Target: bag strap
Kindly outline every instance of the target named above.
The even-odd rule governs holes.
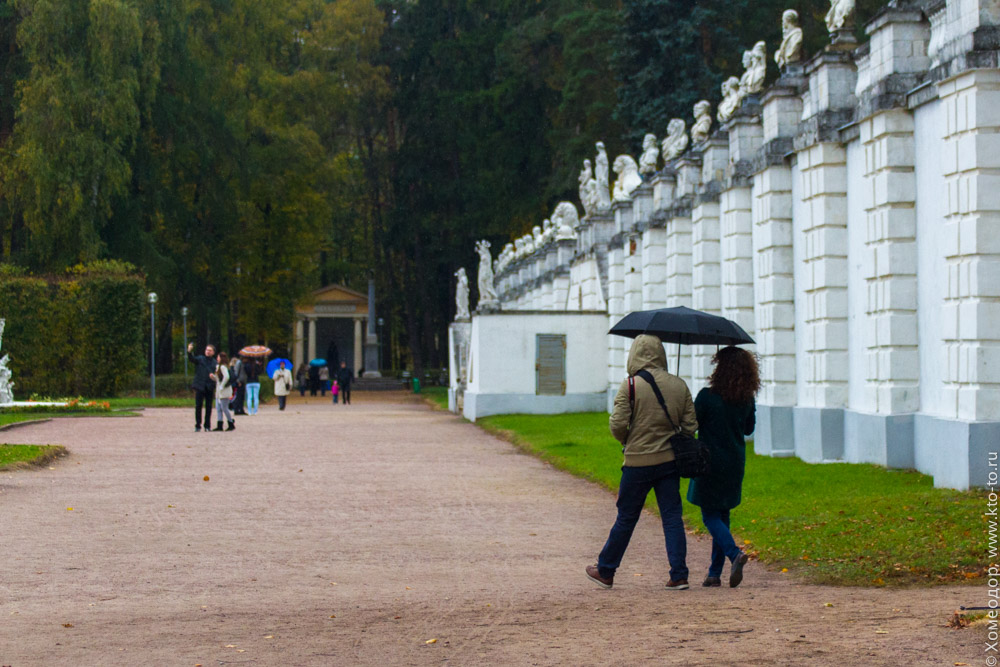
[[[634,376],[628,376],[627,380],[629,393],[630,414],[628,428],[626,434],[625,440],[622,444],[623,452],[624,450],[631,432],[634,419],[635,379],[634,381]]]
[[[652,375],[646,369],[641,369],[636,374],[644,379],[651,387],[672,428],[678,433],[682,432],[673,421],[670,415],[661,392]]]

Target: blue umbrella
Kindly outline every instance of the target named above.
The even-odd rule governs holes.
[[[274,374],[279,368],[280,363],[284,361],[286,369],[290,371],[292,370],[292,363],[289,359],[276,358],[269,362],[266,367],[266,371],[269,378],[272,378]]]
[[[309,366],[318,367],[327,366],[327,361],[322,358],[315,358],[309,362]]]

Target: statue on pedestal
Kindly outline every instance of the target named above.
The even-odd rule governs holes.
[[[638,170],[638,166],[633,158],[627,155],[621,155],[616,158],[613,169],[617,177],[614,187],[614,201],[619,201],[624,202],[631,201],[633,192],[642,184],[642,179]]]
[[[848,26],[848,19],[851,18],[855,8],[855,0],[831,0],[831,6],[825,18],[826,23],[829,33],[833,34],[843,29]]]
[[[456,311],[455,320],[466,320],[470,319],[469,304],[469,284],[465,269],[461,267],[453,274],[457,277],[456,294]]]
[[[552,217],[552,223],[556,230],[556,238],[559,240],[571,240],[576,238],[576,229],[579,225],[579,220],[578,211],[572,203],[568,202],[561,202],[556,207]]]
[[[689,143],[689,139],[686,132],[686,122],[682,119],[676,118],[669,121],[667,132],[667,137],[663,140],[661,148],[663,157],[666,162],[673,160],[680,156],[687,148]]]
[[[802,44],[803,34],[799,22],[799,15],[795,10],[789,9],[782,14],[782,25],[783,37],[781,45],[775,54],[775,61],[780,69],[784,69],[787,65],[797,63],[802,59]]]
[[[491,246],[488,241],[483,240],[476,244],[476,249],[480,256],[480,262],[478,274],[478,280],[479,300],[477,305],[477,309],[495,306],[497,301],[497,297],[494,282],[494,276],[492,268],[492,258],[489,251]]]
[[[556,229],[550,219],[544,219],[542,227],[542,236],[543,244],[547,244],[554,240]]]
[[[643,151],[640,158],[639,173],[643,175],[653,174],[657,171],[659,152],[659,148],[656,136],[652,134],[646,134],[643,141]]]
[[[596,204],[595,209],[599,212],[607,212],[610,208],[611,200],[610,196],[609,163],[608,157],[603,142],[597,142],[596,147],[598,152],[595,161],[596,197]]]
[[[739,107],[741,99],[739,79],[734,76],[727,79],[722,85],[722,92],[723,98],[718,108],[717,118],[720,123],[724,123],[731,119]]]
[[[700,143],[708,138],[712,126],[711,105],[707,100],[702,100],[695,104],[693,111],[695,122],[691,129],[691,140],[695,143]]]
[[[590,160],[583,160],[583,167],[577,180],[580,182],[580,204],[583,208],[584,215],[590,215],[591,197],[591,180],[596,188],[598,182],[594,180],[594,171],[590,164]]]
[[[740,90],[741,98],[763,92],[766,75],[766,42],[760,41],[755,44],[752,50],[744,53],[743,65],[747,68],[740,82]]]

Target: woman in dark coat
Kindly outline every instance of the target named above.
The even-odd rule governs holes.
[[[699,440],[707,445],[711,454],[711,470],[708,475],[691,480],[687,495],[688,501],[701,507],[703,522],[713,538],[712,557],[708,575],[702,585],[708,587],[721,585],[721,573],[727,557],[732,564],[729,585],[736,588],[742,580],[742,570],[749,557],[736,545],[730,530],[730,510],[740,505],[746,456],[744,436],[752,434],[755,426],[755,396],[760,386],[758,365],[754,355],[740,348],[729,346],[718,351],[713,358],[714,370],[708,381],[709,386],[700,391],[694,403],[699,427]]]

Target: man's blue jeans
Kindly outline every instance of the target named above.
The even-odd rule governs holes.
[[[701,508],[703,523],[713,537],[711,562],[707,576],[720,577],[727,557],[732,563],[742,552],[736,544],[729,529],[730,525],[730,509],[719,510]]]
[[[598,568],[602,577],[613,577],[621,562],[650,490],[655,492],[662,520],[667,554],[670,565],[670,578],[675,581],[688,579],[688,570],[686,563],[686,538],[683,524],[681,499],[679,493],[679,475],[673,461],[654,466],[642,467],[623,466],[617,505],[618,515],[598,560]]]

